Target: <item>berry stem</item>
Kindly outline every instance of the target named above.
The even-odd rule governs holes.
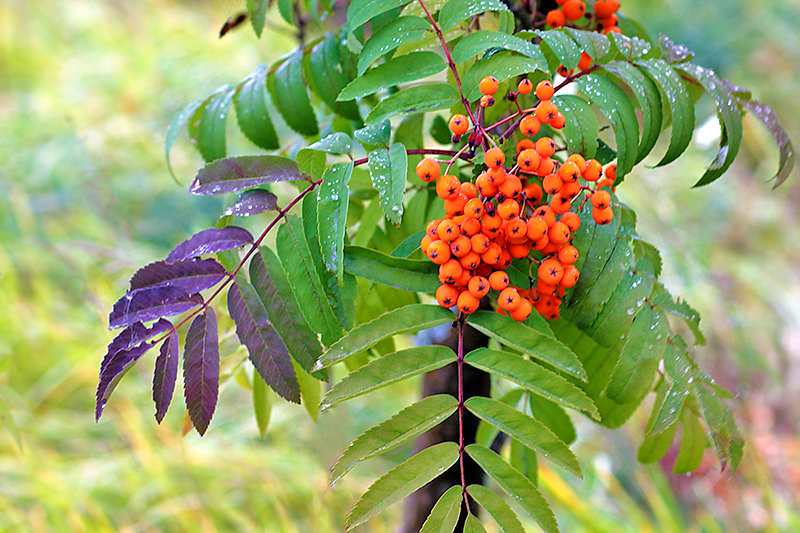
[[[470,507],[467,495],[467,490],[464,461],[465,457],[464,430],[464,382],[463,377],[464,351],[463,347],[464,335],[464,326],[466,315],[462,312],[456,320],[458,337],[457,352],[458,392],[458,415],[459,437],[459,465],[463,500],[468,513],[471,513]]]

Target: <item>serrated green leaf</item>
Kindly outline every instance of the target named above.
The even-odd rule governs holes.
[[[296,361],[292,361],[300,388],[301,402],[305,408],[312,420],[316,423],[320,410],[320,405],[322,382],[310,374],[301,366]]]
[[[374,482],[355,505],[346,520],[345,530],[349,531],[368,520],[421,487],[439,475],[455,463],[458,458],[458,445],[453,442],[443,442],[427,448],[418,453],[391,470]]]
[[[587,160],[594,157],[598,148],[599,123],[591,105],[585,99],[572,95],[558,95],[552,99],[565,118],[565,124],[561,131],[566,141],[568,152],[582,154]]]
[[[269,388],[264,380],[258,372],[253,372],[252,393],[254,412],[260,436],[263,438],[266,433],[269,424],[272,406],[272,402],[270,397]]]
[[[195,124],[190,124],[190,135],[196,142],[196,147],[206,162],[218,159],[224,158],[226,154],[226,137],[225,132],[228,112],[237,88],[227,85],[219,89],[205,101],[195,114],[198,118]]]
[[[728,84],[724,83],[712,70],[689,63],[683,63],[678,68],[696,80],[714,100],[722,132],[719,151],[703,175],[693,187],[697,187],[711,183],[720,177],[730,166],[738,153],[743,135],[742,120],[742,112],[737,101],[732,95]]]
[[[529,41],[500,32],[480,30],[468,34],[453,47],[451,54],[454,62],[458,64],[482,54],[491,49],[502,49],[516,52],[532,59],[539,61],[541,65],[546,66],[546,60],[540,50]]]
[[[609,121],[615,134],[617,155],[618,159],[616,184],[620,183],[626,174],[630,172],[635,163],[638,151],[638,123],[633,105],[628,97],[615,83],[604,77],[592,74],[579,78],[578,83],[580,89],[592,103],[596,105]]]
[[[647,434],[657,434],[663,432],[672,425],[676,423],[683,409],[683,404],[689,392],[684,383],[674,383],[668,390],[661,406],[655,418],[651,422],[646,430]]]
[[[318,134],[318,127],[316,117],[310,103],[305,82],[302,73],[302,51],[298,50],[276,67],[271,68],[267,76],[267,86],[274,104],[290,128],[301,134],[310,136]]]
[[[577,435],[573,424],[568,414],[561,406],[554,402],[537,395],[529,395],[529,405],[531,410],[532,416],[541,422],[551,430],[560,439],[566,444],[569,445],[575,441]]]
[[[338,403],[370,392],[413,376],[440,368],[456,360],[456,355],[449,347],[431,345],[411,348],[388,354],[373,360],[349,374],[327,392],[320,408],[324,410]]]
[[[500,0],[449,0],[442,6],[438,16],[437,21],[442,31],[446,31],[454,27],[470,17],[490,11],[509,11],[508,7]]]
[[[795,155],[793,146],[788,134],[781,124],[773,110],[764,103],[753,100],[745,100],[739,99],[740,104],[763,123],[775,139],[779,150],[779,161],[778,170],[774,178],[776,187],[783,183],[789,176],[794,166],[795,160]]]
[[[485,334],[507,345],[518,349],[561,370],[582,380],[586,380],[586,373],[579,359],[571,349],[548,334],[543,333],[517,321],[494,312],[478,311],[468,317],[468,323]]]
[[[436,142],[442,145],[448,145],[452,143],[452,136],[447,123],[441,115],[436,115],[431,123],[430,132],[431,135]]]
[[[593,403],[583,391],[562,377],[534,362],[523,358],[518,355],[486,348],[481,348],[471,352],[465,356],[464,361],[474,367],[507,379],[523,387],[536,394],[574,409],[584,411],[596,418],[600,417]]]
[[[391,138],[391,126],[390,121],[386,120],[375,125],[369,125],[354,132],[354,137],[367,149],[378,146],[388,146]]]
[[[692,137],[695,121],[694,108],[687,90],[684,84],[676,72],[665,62],[659,59],[649,59],[639,63],[657,84],[660,93],[664,110],[664,123],[667,123],[666,116],[671,117],[672,128],[669,146],[665,154],[655,166],[662,166],[671,162],[684,152]]]
[[[172,177],[178,182],[171,166],[170,153],[172,147],[179,133],[181,128],[194,114],[203,102],[195,102],[187,105],[178,112],[173,118],[168,127],[165,138],[165,157],[168,169]]]
[[[238,125],[245,136],[256,145],[267,150],[277,149],[280,145],[266,103],[265,84],[267,73],[267,66],[263,63],[253,71],[240,85],[234,97],[234,103]]]
[[[568,69],[572,69],[576,68],[580,60],[581,54],[581,49],[575,41],[567,34],[559,31],[538,30],[533,33],[540,37],[545,45],[552,53],[559,63]],[[555,71],[555,68],[550,69]]]
[[[479,82],[486,76],[493,75],[501,82],[507,79],[537,71],[546,72],[547,67],[543,57],[532,58],[518,55],[511,55],[505,52],[501,52],[479,60],[463,75],[462,82],[463,91],[469,101],[480,98]]]
[[[673,440],[677,429],[678,424],[674,423],[661,433],[646,435],[637,452],[637,460],[644,464],[654,463],[666,455]]]
[[[295,25],[293,7],[293,0],[277,0],[278,8],[280,14],[283,19],[289,24],[293,26]]]
[[[360,77],[374,61],[404,44],[420,40],[431,27],[429,21],[417,16],[403,16],[394,20],[373,34],[366,42],[359,56],[357,68]]]
[[[539,524],[546,533],[558,532],[559,528],[552,511],[539,490],[531,481],[504,461],[501,457],[486,447],[475,444],[471,444],[466,447],[466,452],[482,469],[492,479]]]
[[[662,284],[657,284],[653,292],[651,299],[651,304],[662,308],[667,312],[676,316],[684,320],[688,327],[692,330],[697,344],[705,344],[705,338],[699,327],[700,317],[698,312],[693,308],[686,301],[679,298],[675,300]]]
[[[284,270],[288,277],[297,302],[302,302],[301,310],[313,331],[321,333],[323,343],[329,346],[342,336],[343,332],[342,327],[334,314],[314,263],[300,220],[292,216],[286,216],[286,223],[282,224],[278,230],[277,239],[277,250]]]
[[[558,30],[569,34],[576,42],[581,50],[586,52],[590,56],[594,62],[606,55],[610,49],[611,44],[607,36],[595,31],[580,30],[566,27]]]
[[[421,240],[425,234],[425,230],[421,230],[412,234],[401,242],[390,254],[392,257],[407,258],[415,251],[420,248]]]
[[[701,384],[696,379],[692,385],[692,391],[700,407],[700,411],[711,436],[711,440],[715,450],[722,463],[723,471],[728,461],[731,465],[732,472],[735,472],[742,457],[742,452],[744,441],[738,430],[730,408],[723,403],[718,395]]]
[[[615,75],[630,87],[632,93],[638,102],[638,106],[641,111],[642,123],[642,133],[636,158],[636,164],[644,159],[654,147],[662,128],[662,106],[658,88],[651,78],[642,73],[638,68],[629,63],[622,61],[615,61],[603,66],[605,70]]]
[[[375,250],[353,246],[346,246],[344,252],[344,268],[348,273],[385,285],[405,290],[417,292],[434,292],[440,285],[438,278],[438,267],[429,261],[425,260],[414,260],[389,256]]]
[[[319,370],[337,363],[375,344],[389,336],[417,331],[453,321],[457,318],[451,311],[434,305],[413,304],[391,310],[353,329],[327,350],[316,363],[314,370]]]
[[[269,248],[262,247],[259,254],[254,255],[250,263],[250,279],[267,311],[270,320],[288,348],[290,353],[303,369],[309,371],[323,350],[316,335],[303,318],[303,314],[292,290],[289,279],[278,258]]]
[[[673,474],[680,474],[690,473],[698,467],[703,458],[707,442],[704,429],[702,425],[696,417],[690,410],[686,409],[681,416],[681,434],[679,451],[673,466]]]
[[[518,470],[535,484],[538,482],[538,458],[536,453],[525,446],[515,439],[510,439],[509,452],[509,464],[514,468]]]
[[[367,124],[375,124],[398,114],[411,114],[440,109],[451,108],[459,102],[458,90],[450,84],[442,83],[428,83],[403,89],[380,101],[369,114],[366,120]]]
[[[342,90],[337,99],[339,101],[351,100],[365,96],[395,85],[416,80],[430,76],[442,71],[447,66],[444,60],[439,54],[429,51],[419,51],[395,57],[380,65],[369,70],[364,74],[353,80]]]
[[[629,61],[636,59],[647,54],[651,50],[652,46],[648,41],[637,37],[612,32],[608,35],[615,48],[622,57]]]
[[[479,519],[475,515],[469,514],[465,520],[463,529],[463,533],[486,533],[486,531]]]
[[[434,427],[446,419],[456,411],[458,403],[454,397],[446,394],[441,394],[427,397],[405,408],[388,419],[370,428],[356,438],[342,454],[332,468],[330,476],[330,485],[334,484],[353,468],[359,462],[387,451],[409,440]]]
[[[492,491],[481,485],[474,484],[467,487],[467,491],[470,496],[493,517],[504,533],[525,533],[525,530],[517,517],[513,511],[504,500]]]
[[[352,79],[343,72],[341,65],[341,53],[337,37],[330,32],[324,39],[313,47],[310,53],[305,55],[303,61],[303,70],[305,78],[313,92],[317,95],[339,115],[359,123],[362,119],[357,105],[353,102],[344,102],[336,100],[342,90]]]
[[[314,150],[322,152],[340,155],[350,153],[352,149],[352,139],[346,133],[336,132],[328,135],[320,140],[313,143],[298,152],[298,156],[306,150]]]
[[[423,136],[422,129],[425,117],[425,113],[419,113],[403,119],[394,131],[394,141],[402,143],[408,149],[421,149],[423,146]]]
[[[386,12],[404,6],[412,0],[355,0],[348,6],[347,17],[347,25],[350,32],[353,32],[373,18]]]
[[[476,396],[468,399],[464,402],[464,406],[476,416],[494,426],[511,437],[537,452],[559,466],[582,478],[581,468],[576,457],[568,447],[553,433],[539,421],[512,408],[495,399]]]
[[[397,226],[401,221],[403,213],[403,196],[405,189],[408,166],[406,149],[401,143],[394,143],[388,150],[382,148],[369,152],[369,170],[373,187],[378,191],[381,205],[389,221]]]
[[[445,491],[433,507],[429,515],[420,529],[420,533],[453,533],[460,514],[463,488],[459,485],[456,485]]]
[[[246,5],[251,24],[256,35],[260,37],[264,28],[266,13],[268,7],[270,3],[269,0],[247,0]]]
[[[348,185],[354,166],[352,160],[348,163],[335,164],[324,173],[322,183],[318,189],[317,228],[322,254],[328,271],[335,274],[340,283],[342,282],[344,253],[344,243],[346,232],[346,220],[349,201],[349,192]]]

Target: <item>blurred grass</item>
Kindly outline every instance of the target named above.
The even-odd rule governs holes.
[[[149,389],[151,363],[144,362],[121,383],[99,424],[91,419],[98,364],[112,335],[105,331],[108,310],[136,267],[159,257],[188,234],[211,224],[220,211],[221,200],[190,197],[169,178],[163,159],[163,134],[174,111],[225,83],[242,79],[256,65],[293,46],[291,36],[277,29],[256,42],[246,26],[220,40],[216,34],[222,22],[241,8],[241,1],[69,2],[8,0],[0,5],[0,298],[0,415],[8,431],[0,430],[0,531],[336,531],[356,494],[406,450],[361,466],[337,488],[326,489],[327,468],[353,435],[396,410],[416,393],[413,382],[385,395],[335,409],[314,426],[300,408],[277,404],[266,439],[258,439],[248,392],[229,381],[207,437],[181,436],[182,399],[178,398],[162,426],[154,424]],[[583,423],[580,451],[593,454],[585,480],[568,479],[543,468],[542,482],[566,531],[800,531],[797,495],[800,491],[800,417],[792,400],[800,397],[800,284],[795,264],[800,254],[796,177],[774,193],[767,182],[775,167],[775,152],[760,125],[748,119],[743,159],[718,183],[696,191],[690,188],[715,150],[696,143],[684,159],[661,170],[640,169],[620,189],[620,196],[638,210],[640,232],[663,250],[667,286],[699,308],[710,344],[698,352],[702,364],[737,394],[737,414],[751,437],[741,472],[731,481],[713,471],[711,457],[692,478],[670,476],[667,464],[643,467],[632,464],[643,421],[637,418],[616,434]],[[622,7],[655,33],[663,31],[696,51],[698,62],[719,68],[722,74],[776,108],[796,142],[800,139],[797,21],[800,17],[799,2],[694,1],[628,2]],[[173,167],[185,184],[201,162],[184,137],[173,149]],[[398,506],[363,529],[390,532],[402,509]],[[230,152],[252,151],[252,147],[233,133]]]

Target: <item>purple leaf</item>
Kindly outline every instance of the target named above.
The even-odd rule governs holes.
[[[309,179],[307,175],[299,171],[296,161],[288,158],[277,156],[242,156],[216,160],[209,163],[198,173],[189,190],[190,194],[207,195],[227,193],[247,189],[268,183]]]
[[[153,287],[127,293],[115,303],[109,318],[109,329],[128,326],[137,322],[144,322],[181,313],[203,303],[202,297],[198,294],[189,294],[183,287]]]
[[[181,287],[191,294],[199,292],[215,285],[225,277],[226,271],[215,259],[189,259],[172,263],[160,261],[149,264],[137,271],[130,281],[130,292],[142,289],[163,286],[170,286]]]
[[[177,375],[178,363],[179,340],[177,332],[173,330],[161,346],[159,355],[156,360],[153,381],[153,397],[156,407],[155,417],[159,425],[163,419],[172,400]]]
[[[188,412],[194,426],[201,436],[205,433],[215,410],[218,396],[220,359],[219,354],[216,317],[212,308],[207,308],[205,312],[194,319],[188,330],[185,343],[183,372],[184,380],[184,395]]]
[[[240,216],[244,217],[261,213],[267,210],[278,210],[277,197],[271,192],[259,189],[246,191],[239,196],[233,204],[224,211],[223,216]]]
[[[167,257],[166,262],[172,263],[206,254],[233,249],[254,242],[253,236],[246,230],[235,226],[228,226],[220,229],[211,228],[198,232],[178,245]]]
[[[96,396],[96,407],[95,411],[96,419],[98,421],[108,399],[118,383],[124,375],[155,343],[143,342],[133,347],[115,352],[106,363],[100,374]]]
[[[163,332],[173,329],[172,323],[167,320],[162,318],[149,329],[140,322],[135,323],[121,331],[112,341],[108,346],[108,350],[102,361],[100,368],[100,375],[108,363],[117,352],[128,349]]]
[[[239,278],[232,284],[228,293],[228,305],[229,313],[235,324],[238,337],[247,348],[253,365],[264,380],[276,393],[288,400],[296,403],[300,403],[300,392],[298,383],[287,347],[267,318],[267,313],[253,286]]]

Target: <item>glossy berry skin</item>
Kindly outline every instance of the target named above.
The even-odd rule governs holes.
[[[484,158],[484,162],[489,168],[493,169],[501,167],[505,161],[505,155],[503,151],[498,147],[494,147],[486,151]]]
[[[439,305],[443,307],[448,308],[455,306],[459,295],[459,291],[450,285],[441,285],[437,290],[435,294],[436,299]]]
[[[574,264],[577,260],[579,255],[578,250],[573,246],[568,244],[561,247],[558,252],[558,258],[560,262],[564,265],[570,265]]]
[[[471,294],[477,298],[480,298],[484,296],[488,293],[490,289],[490,285],[489,280],[482,276],[477,275],[471,278],[468,284],[468,289]]]
[[[501,291],[498,300],[498,306],[505,311],[512,311],[518,308],[521,304],[521,297],[515,288],[511,287],[507,287]]]
[[[429,158],[423,158],[416,166],[415,171],[419,178],[426,182],[434,182],[441,174],[441,169],[439,163]]]
[[[464,291],[459,294],[457,301],[457,306],[460,311],[465,314],[470,314],[476,311],[479,305],[479,299],[477,298],[468,291]]]
[[[566,15],[560,10],[556,9],[548,12],[546,16],[546,24],[551,28],[559,28],[564,26],[566,22]]]
[[[542,123],[536,115],[532,114],[526,116],[521,120],[519,128],[522,134],[529,137],[537,134],[541,128]]]
[[[610,194],[606,190],[601,190],[596,192],[592,195],[591,202],[594,208],[599,209],[603,209],[607,208],[610,204],[611,198]]]
[[[507,287],[509,283],[509,280],[507,275],[503,270],[499,270],[492,273],[488,278],[490,285],[493,290],[501,291]]]
[[[553,96],[554,92],[554,88],[551,82],[547,80],[545,80],[538,83],[536,87],[535,93],[537,97],[541,100],[549,100]]]
[[[540,265],[537,271],[538,278],[546,283],[557,285],[561,280],[564,273],[564,268],[558,260],[554,259],[545,259]]]
[[[469,121],[466,116],[460,114],[456,114],[451,117],[449,124],[449,129],[453,134],[458,136],[462,135],[468,131],[469,127]]]
[[[586,8],[585,4],[580,0],[568,0],[562,7],[564,14],[565,18],[570,21],[575,21],[581,18],[585,14]]]
[[[443,175],[438,178],[436,185],[436,191],[438,196],[443,199],[455,199],[460,193],[461,184],[457,177],[453,175]]]
[[[484,95],[493,95],[497,92],[499,84],[497,79],[493,76],[486,76],[481,80],[479,84],[479,88],[480,92]]]
[[[613,219],[613,210],[611,207],[607,207],[604,209],[600,209],[594,208],[592,212],[592,216],[595,222],[600,225],[606,225],[610,223]]]
[[[525,78],[519,82],[517,88],[519,93],[525,95],[529,94],[532,91],[533,87],[532,83],[529,79]]]

